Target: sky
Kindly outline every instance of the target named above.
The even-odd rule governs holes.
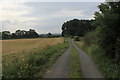
[[[19,2],[15,1],[17,2],[0,2],[0,25],[1,27],[0,28],[2,31],[7,30],[13,32],[14,32],[19,29],[21,30],[25,30],[34,29],[38,32],[37,33],[41,34],[45,33],[44,34],[49,32],[54,33],[60,33],[62,32],[61,29],[63,23],[69,20],[74,19],[93,19],[94,13],[95,12],[99,10],[97,7],[101,2]]]

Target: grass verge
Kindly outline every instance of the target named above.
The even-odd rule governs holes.
[[[120,76],[119,74],[120,70],[119,71],[120,65],[116,63],[116,61],[110,59],[105,56],[100,50],[97,45],[93,44],[90,46],[85,45],[83,42],[83,41],[79,42],[76,42],[76,44],[90,55],[97,65],[99,69],[102,73],[105,78],[119,78]]]
[[[74,47],[71,52],[72,52],[71,56],[71,60],[70,64],[71,70],[69,76],[71,78],[81,78],[82,76],[81,72],[79,59],[78,52]]]
[[[15,57],[14,60],[8,60],[7,62],[9,62],[9,64],[6,64],[6,60],[5,62],[4,60],[3,63],[3,78],[42,78],[42,77],[44,74],[47,68],[49,68],[56,60],[64,51],[68,47],[68,43],[67,42],[63,42],[65,43],[61,43],[50,47],[48,47],[41,51],[37,50],[37,52],[32,52],[32,54],[28,55],[24,58],[22,59],[18,59],[20,58],[13,56],[9,56],[11,57]],[[6,57],[5,55],[3,58]],[[26,54],[25,52],[24,54]]]

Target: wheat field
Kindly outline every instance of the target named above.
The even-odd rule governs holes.
[[[2,54],[7,54],[18,53],[22,51],[30,51],[37,48],[42,49],[44,49],[46,47],[55,45],[59,43],[61,43],[65,40],[62,38],[38,38],[34,39],[20,39],[6,40],[2,40]]]

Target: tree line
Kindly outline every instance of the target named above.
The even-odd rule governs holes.
[[[78,36],[83,37],[85,34],[86,33],[89,31],[91,31],[95,29],[96,28],[92,25],[91,24],[95,21],[93,20],[86,20],[72,19],[74,20],[70,20],[66,22],[64,22],[64,24],[62,26],[62,35],[65,36]]]
[[[27,38],[35,38],[39,37],[38,33],[33,29],[28,30],[30,31],[20,30],[16,30],[15,33],[11,33],[10,31],[2,31],[1,36],[2,34],[2,39],[14,39]]]
[[[9,31],[4,31],[0,32],[0,39],[17,39],[30,38],[40,38],[38,37],[43,38],[47,38],[58,37],[62,35],[54,35],[50,33],[46,34],[42,34],[40,35],[33,29],[29,29],[28,31],[24,30],[17,30],[13,33],[12,33]]]

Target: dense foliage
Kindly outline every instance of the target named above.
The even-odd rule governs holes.
[[[106,55],[112,58],[118,59],[118,57],[120,54],[120,21],[119,23],[120,19],[120,2],[111,2],[103,4],[102,4],[98,6],[100,10],[100,11],[95,13],[95,21],[94,25],[97,26],[98,26],[96,30],[98,32],[99,32],[97,36],[99,37],[99,45],[102,49]]]
[[[62,35],[60,34],[54,34],[50,33],[46,34],[39,34],[33,29],[28,30],[30,31],[20,30],[16,30],[15,33],[11,33],[10,31],[4,31],[0,32],[0,39],[17,39],[30,38],[39,38],[37,37],[42,38],[52,38],[59,37]]]
[[[94,29],[95,27],[90,24],[95,20],[82,20],[74,19],[69,21],[68,21],[63,24],[62,27],[62,35],[65,36],[79,36],[83,37],[85,33]]]

